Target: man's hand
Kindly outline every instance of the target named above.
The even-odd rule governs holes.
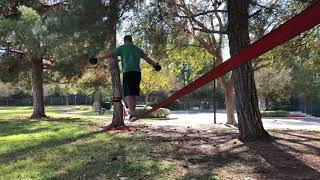
[[[99,62],[98,61],[104,60],[112,57],[113,55],[111,51],[110,52],[103,54],[101,54],[95,57],[89,59],[90,64],[95,65]]]
[[[155,70],[156,71],[160,71],[161,69],[161,67],[159,63],[157,63],[154,65],[153,66]]]

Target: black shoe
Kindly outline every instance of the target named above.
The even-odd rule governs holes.
[[[130,115],[129,118],[129,122],[133,122],[137,120],[137,117]]]

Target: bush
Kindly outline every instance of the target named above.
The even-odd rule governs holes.
[[[170,110],[165,108],[161,108],[152,113],[146,116],[146,118],[168,118],[170,114]],[[150,106],[148,106],[144,108],[137,108],[135,112],[136,115],[139,116],[152,109]]]
[[[288,117],[289,113],[288,111],[262,111],[261,114],[262,117]]]
[[[105,110],[110,110],[111,108],[111,103],[109,102],[102,102],[101,105],[101,107],[107,109]]]

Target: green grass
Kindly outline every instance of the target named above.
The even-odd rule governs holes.
[[[106,124],[110,123],[111,116],[109,111],[105,116],[100,116],[95,112],[91,112],[89,107],[82,106],[70,107],[81,112],[78,114],[64,114],[65,110],[71,108],[63,106],[47,107],[46,114],[54,118],[47,120],[36,120],[24,118],[30,116],[32,112],[31,107],[0,107],[0,179],[119,179],[119,177],[125,177],[129,179],[172,179],[174,176],[175,168],[178,162],[166,160],[153,159],[149,152],[154,152],[158,149],[167,148],[161,143],[151,144],[144,141],[145,136],[138,133],[99,133],[97,127],[102,123]]]

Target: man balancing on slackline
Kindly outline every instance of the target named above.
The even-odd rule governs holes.
[[[124,36],[124,44],[114,49],[110,52],[104,55],[94,58],[90,59],[90,64],[96,64],[98,59],[102,59],[121,56],[123,76],[123,93],[127,100],[129,108],[129,115],[130,113],[129,120],[131,123],[138,119],[135,117],[136,101],[136,96],[140,95],[141,70],[140,64],[140,59],[142,58],[151,65],[153,66],[156,71],[161,71],[161,66],[156,62],[146,55],[143,50],[133,44],[131,35]]]

